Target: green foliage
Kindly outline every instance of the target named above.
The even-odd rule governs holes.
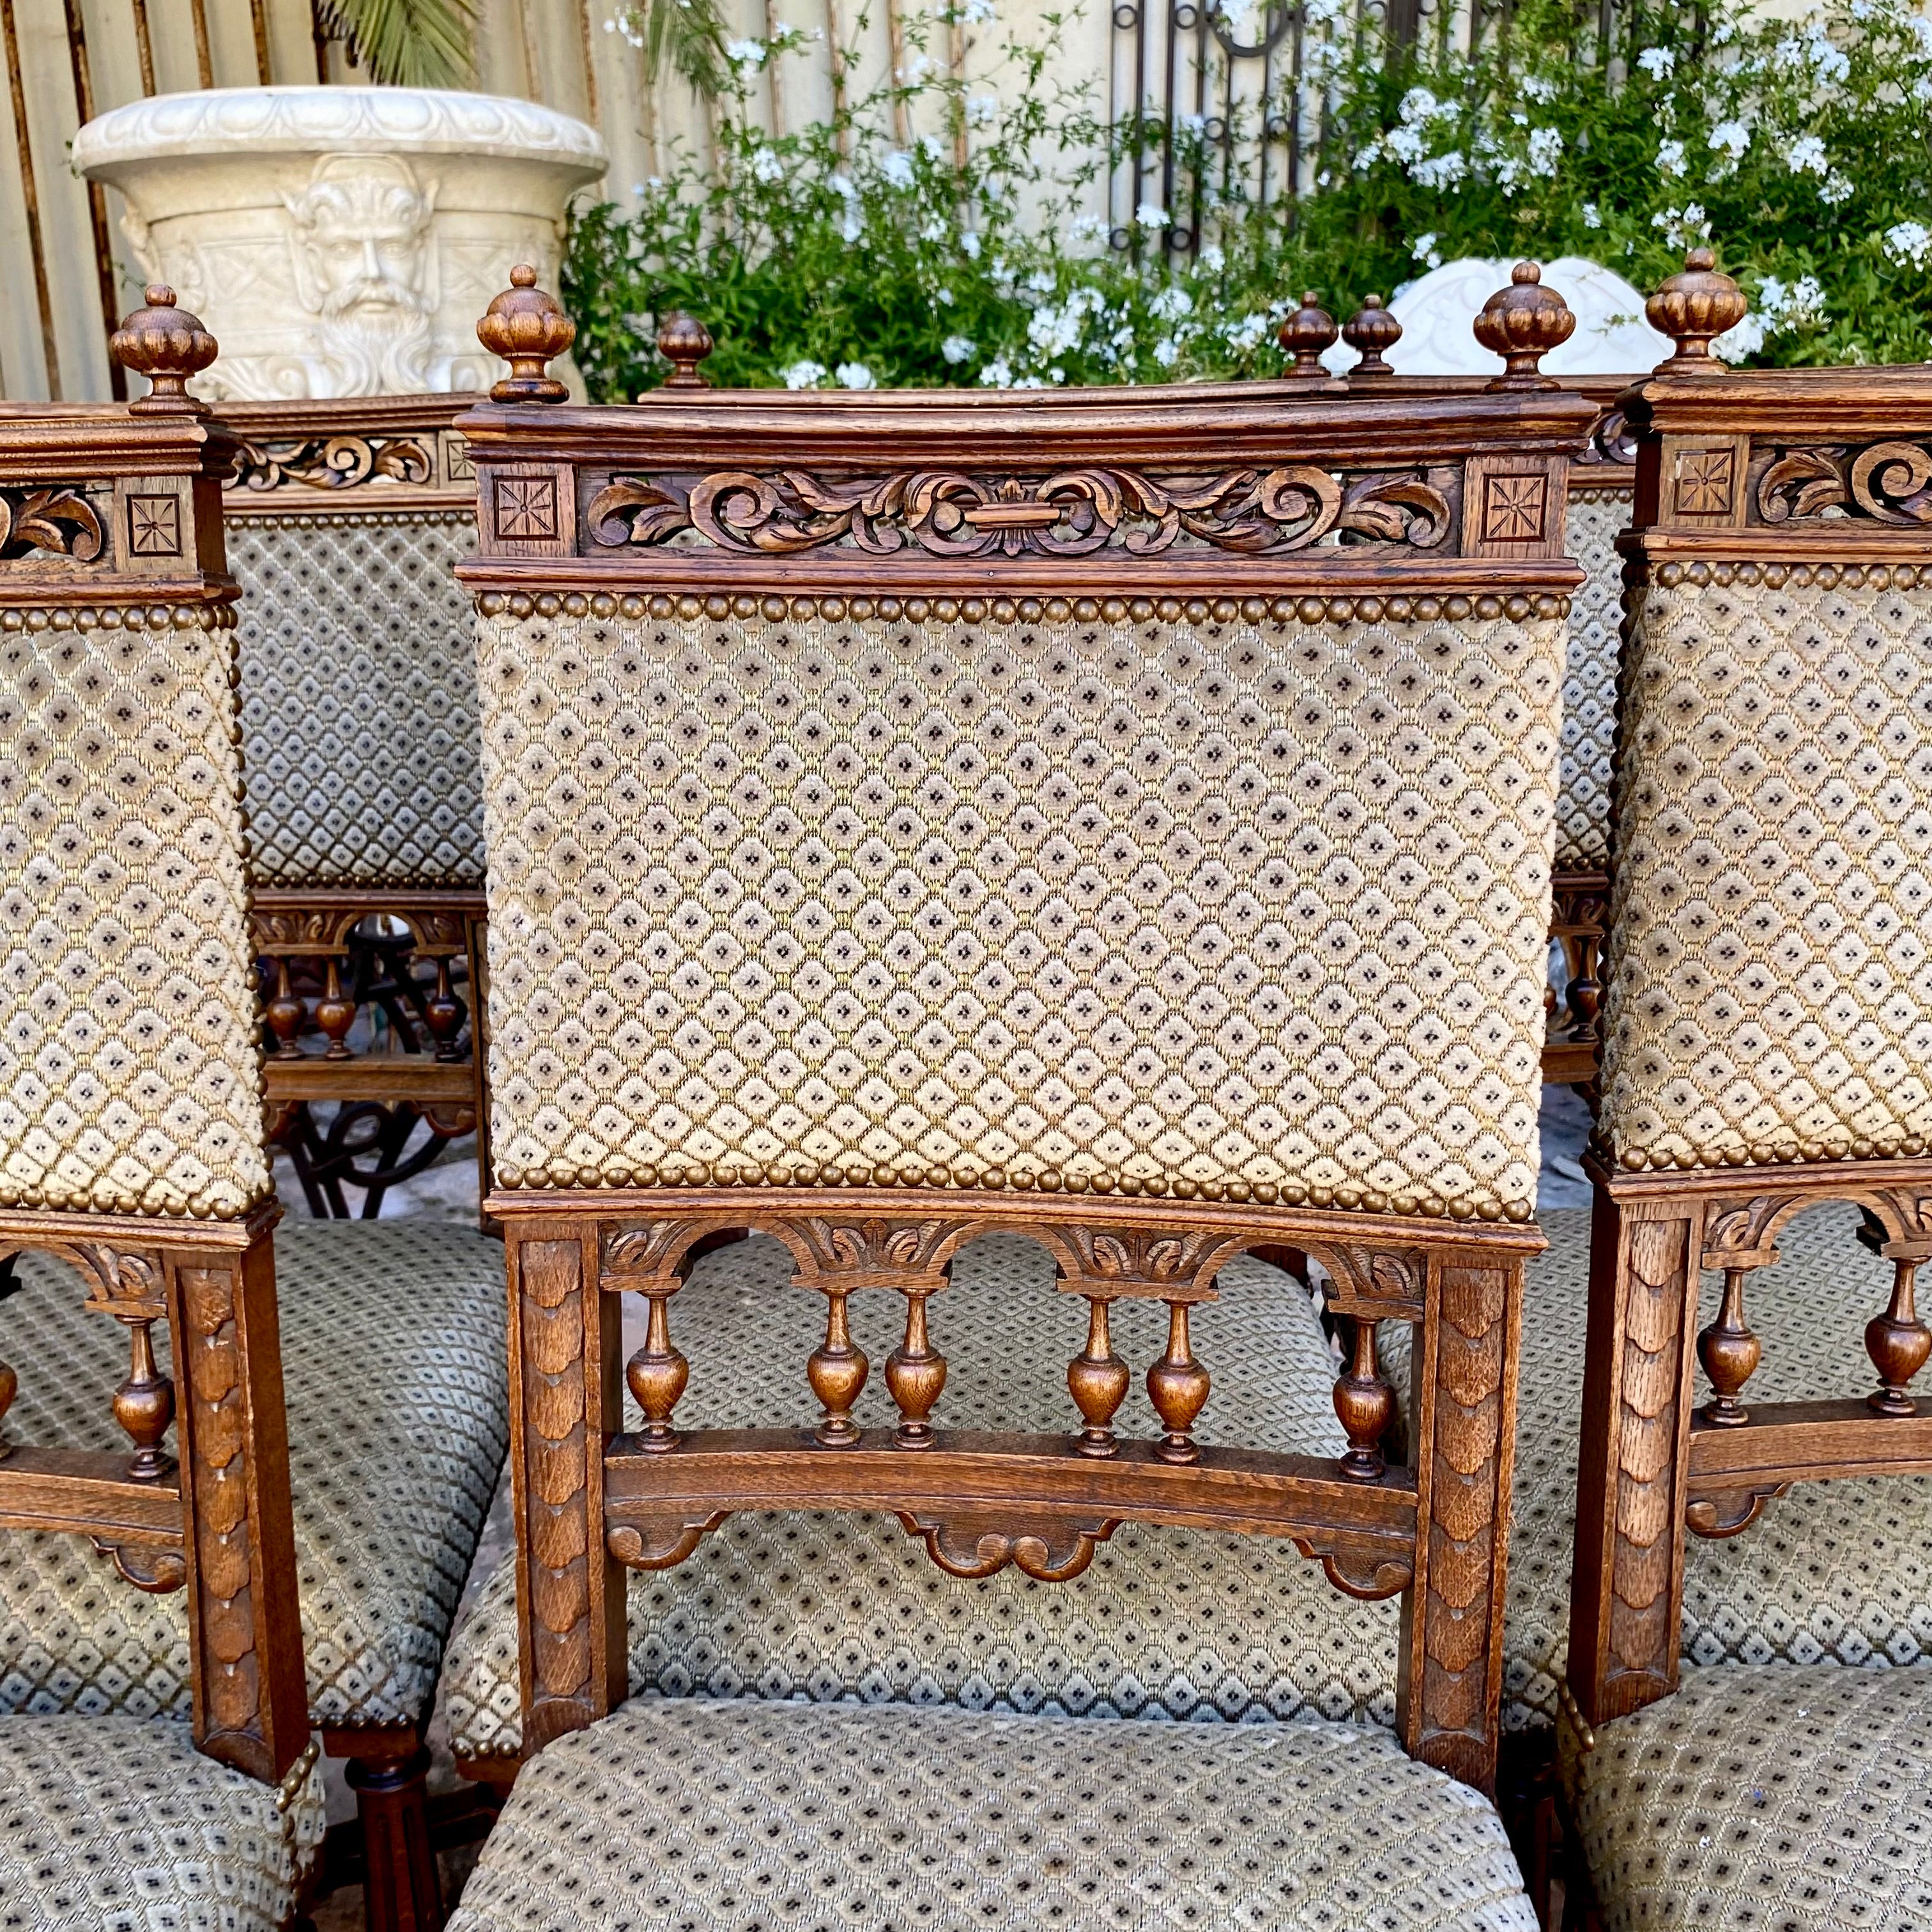
[[[347,39],[352,54],[379,83],[421,87],[462,88],[471,83],[473,70],[474,0],[319,0],[318,16],[326,32]]]
[[[1102,127],[1084,95],[1052,90],[1048,44],[1010,41],[991,93],[932,73],[855,101],[836,120],[771,142],[751,118],[749,81],[764,60],[788,58],[800,38],[731,44],[714,166],[681,159],[628,218],[607,204],[576,220],[566,260],[565,298],[580,324],[578,358],[596,394],[628,398],[668,373],[651,346],[656,316],[680,307],[704,319],[718,341],[712,377],[729,385],[1048,384],[1229,376],[1278,370],[1274,327],[1306,287],[1339,316],[1454,256],[1592,256],[1646,289],[1678,266],[1688,243],[1709,237],[1753,298],[1754,314],[1724,352],[1773,363],[1918,360],[1932,352],[1932,26],[1902,0],[1844,0],[1804,22],[1749,19],[1736,4],[1642,16],[1606,59],[1566,0],[1522,0],[1506,40],[1466,56],[1430,45],[1400,50],[1356,28],[1339,0],[1308,0],[1301,96],[1276,105],[1298,116],[1313,178],[1295,203],[1262,210],[1220,194],[1198,127],[1138,131],[1176,144],[1180,218],[1198,223],[1203,246],[1178,260],[1162,244],[1162,211],[1142,207],[1118,250],[1090,215],[1106,160],[1138,130]],[[903,147],[889,136],[900,105],[921,134]],[[966,18],[989,16],[988,0],[965,0]]]
[[[620,8],[611,23],[643,56],[646,80],[654,83],[668,67],[705,100],[713,99],[729,88],[730,72],[723,22],[716,0],[640,0]]]

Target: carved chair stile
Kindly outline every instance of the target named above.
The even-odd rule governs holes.
[[[304,1696],[271,1229],[278,1215],[262,1138],[248,964],[239,788],[231,687],[234,587],[222,569],[218,489],[232,446],[183,392],[182,379],[213,357],[214,342],[159,289],[115,339],[121,359],[154,378],[154,394],[130,408],[10,408],[0,413],[0,831],[7,1021],[0,1057],[0,1252],[9,1291],[33,1253],[72,1264],[88,1308],[126,1330],[130,1370],[110,1401],[133,1453],[38,1445],[22,1434],[43,1378],[62,1373],[8,1318],[19,1304],[0,1300],[0,1336],[15,1333],[0,1374],[0,1528],[87,1537],[136,1591],[185,1597],[193,1749],[166,1728],[123,1714],[1,1715],[0,1907],[10,1924],[73,1923],[92,1910],[194,1910],[193,1860],[248,1926],[268,1930],[290,1913],[321,1831],[320,1793]],[[172,1340],[166,1372],[157,1363],[157,1325]]]
[[[1124,1520],[1288,1539],[1352,1595],[1404,1598],[1399,1736],[1415,1758],[1482,1790],[1492,1784],[1516,1333],[1533,1214],[1544,922],[1564,611],[1580,574],[1562,554],[1566,468],[1593,412],[1534,373],[1571,319],[1531,272],[1492,305],[1512,360],[1492,394],[1409,404],[1303,382],[1086,394],[820,397],[704,392],[701,331],[667,332],[682,381],[630,410],[571,407],[544,370],[571,326],[523,269],[478,330],[513,371],[460,425],[478,470],[479,553],[460,572],[478,598],[489,832],[495,1212],[508,1248],[524,1769],[460,1912],[476,1925],[531,1867],[556,1789],[624,1734],[626,1570],[678,1565],[735,1511],[884,1510],[956,1576],[1024,1574],[1069,1590]],[[1319,1112],[1315,956],[1289,961],[1255,893],[1293,896],[1292,840],[1316,837],[1320,808],[1293,800],[1292,766],[1374,856],[1349,904],[1460,928],[1460,970],[1414,933],[1352,982],[1384,1016],[1331,1050],[1426,1080],[1390,1036],[1399,1022],[1484,1100],[1448,1105],[1434,1156],[1361,1094]],[[1202,1445],[1217,1301],[1250,1253],[1286,1249],[1321,1258],[1358,1340],[1334,1399],[1346,1447],[1322,1457]],[[959,1258],[1008,1230],[1036,1243],[1086,1314],[1060,1433],[975,1432],[944,1414],[950,1274]],[[823,1337],[797,1368],[818,1414],[796,1426],[690,1427],[680,1300],[706,1247],[748,1230],[782,1244],[796,1286],[824,1298]],[[1382,1454],[1395,1396],[1376,1365],[1380,1319],[1416,1324],[1415,1468]],[[1124,1303],[1162,1309],[1167,1340],[1145,1376],[1156,1436],[1118,1427],[1133,1374],[1112,1339]],[[883,1367],[896,1420],[867,1428],[855,1413],[871,1369],[851,1318],[875,1294],[903,1300],[903,1332]],[[1105,837],[1065,901],[1003,856],[1006,838]],[[1358,788],[1290,755],[1298,728],[1349,736]],[[640,1424],[622,1426],[619,1307],[626,1294],[646,1305],[644,1340],[622,1368]],[[1461,802],[1462,820],[1394,777],[1405,755]],[[670,1726],[737,1724],[745,1708],[688,1699]],[[831,1727],[845,1718],[760,1702],[760,1720]],[[1018,1744],[1068,1734],[1135,1726],[1018,1723]],[[1487,776],[1459,782],[1448,739]]]
[[[1922,936],[1932,818],[1924,749],[1932,725],[1932,382],[1920,368],[1726,373],[1706,352],[1709,338],[1744,314],[1742,296],[1699,250],[1649,304],[1679,350],[1625,404],[1638,448],[1636,526],[1624,539],[1629,619],[1620,708],[1607,1019],[1601,1107],[1591,1163],[1596,1195],[1568,1673],[1562,1728],[1573,1837],[1570,1916],[1670,1923],[1670,1898],[1816,1926],[1923,1922],[1932,1905],[1923,1822],[1932,1674],[1791,1664],[1679,1669],[1688,1539],[1768,1534],[1793,1486],[1822,1479],[1903,1478],[1932,1469],[1932,1420],[1911,1387],[1932,1346],[1915,1305],[1916,1272],[1932,1255],[1932,982]],[[1778,1368],[1752,1329],[1753,1294],[1798,1216],[1832,1202],[1851,1204],[1866,1249],[1891,1264],[1890,1294],[1858,1310],[1842,1264],[1810,1284],[1810,1326],[1844,1332],[1843,1394],[1832,1400],[1756,1400]],[[1923,1547],[1924,1495],[1913,1492],[1900,1534]],[[1699,1327],[1704,1276],[1723,1282],[1712,1319]]]
[[[226,414],[241,446],[224,498],[231,562],[242,587],[242,670],[258,938],[271,1037],[267,1078],[278,1142],[290,1153],[313,1214],[380,1214],[387,1190],[432,1162],[452,1138],[475,1132],[480,1172],[488,1166],[484,1060],[472,1038],[482,1010],[483,895],[476,716],[466,600],[451,574],[473,530],[475,478],[453,422],[473,398],[425,394],[230,406]],[[326,1127],[313,1111],[318,1102],[336,1108]]]

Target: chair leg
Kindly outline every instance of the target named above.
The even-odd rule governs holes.
[[[364,1840],[365,1873],[365,1923],[368,1932],[440,1932],[446,1921],[437,1863],[429,1839],[425,1776],[431,1761],[427,1748],[418,1743],[395,1756],[362,1755],[350,1757],[346,1766],[346,1783],[356,1792]]]

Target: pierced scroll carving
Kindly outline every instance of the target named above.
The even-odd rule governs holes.
[[[1334,1243],[1321,1246],[1316,1254],[1334,1279],[1336,1292],[1330,1300],[1336,1311],[1369,1319],[1422,1319],[1427,1264],[1421,1252]]]
[[[1839,518],[1864,518],[1900,526],[1932,525],[1932,449],[1922,444],[1894,440],[1857,448],[1845,446],[1803,446],[1778,452],[1759,479],[1754,500],[1758,515],[1766,523],[1779,524]]]
[[[80,564],[94,562],[101,556],[105,529],[99,512],[80,491],[68,486],[55,485],[32,489],[0,489],[0,560],[15,560],[37,551],[67,557]]]
[[[1082,556],[1114,548],[1134,556],[1154,556],[1183,542],[1249,554],[1300,550],[1326,538],[1425,549],[1441,545],[1455,520],[1447,491],[1420,472],[1372,472],[1342,480],[1322,469],[1302,466],[1231,470],[1212,476],[1152,477],[1125,470],[1092,466],[1028,478],[928,470],[848,480],[794,470],[766,473],[730,470],[698,476],[616,476],[590,499],[586,517],[592,543],[603,548],[656,545],[688,535],[725,550],[786,556],[837,544],[884,556],[912,547],[946,558]]]
[[[611,1556],[627,1567],[644,1571],[675,1568],[693,1554],[704,1536],[720,1526],[731,1512],[721,1509],[695,1519],[671,1516],[631,1519],[609,1529],[605,1544]]]
[[[420,485],[433,481],[436,466],[428,446],[412,436],[376,437],[344,435],[258,442],[243,442],[239,448],[235,483],[255,491],[269,490],[296,484],[331,490],[350,489],[377,479]]]
[[[922,1539],[934,1562],[949,1574],[965,1580],[981,1580],[996,1574],[1011,1563],[1039,1582],[1069,1581],[1087,1570],[1100,1544],[1108,1539],[1118,1526],[1118,1519],[1100,1518],[1084,1524],[1045,1517],[1030,1525],[1016,1525],[1011,1511],[996,1515],[968,1511],[944,1514],[902,1511],[898,1519],[908,1532]]]

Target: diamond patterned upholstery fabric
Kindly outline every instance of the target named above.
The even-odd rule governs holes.
[[[1748,1926],[1755,1932],[1912,1932],[1932,1922],[1932,1667],[1875,1673],[1816,1667],[1687,1670],[1678,1693],[1600,1730],[1594,1748],[1574,1761],[1580,1842],[1595,1883],[1606,1932],[1668,1927]]]
[[[1758,1523],[1732,1539],[1688,1538],[1682,1653],[1687,1664],[1883,1666],[1932,1663],[1932,1477],[1901,1475],[1802,1485],[1768,1504]],[[1581,1390],[1586,1328],[1589,1222],[1588,1210],[1558,1210],[1540,1217],[1551,1246],[1528,1268],[1508,1591],[1504,1724],[1518,1730],[1555,1723],[1557,1684],[1565,1667]],[[1780,1236],[1780,1262],[1747,1279],[1747,1314],[1764,1348],[1762,1365],[1748,1384],[1748,1400],[1802,1400],[1861,1394],[1872,1379],[1861,1340],[1864,1322],[1886,1305],[1892,1266],[1856,1244],[1858,1210],[1835,1202],[1808,1211]],[[1715,1316],[1721,1282],[1706,1276],[1700,1321]]]
[[[238,1219],[272,1192],[261,1125],[262,1090],[243,869],[240,762],[231,730],[232,637],[219,609],[156,607],[145,624],[53,628],[46,611],[7,612],[24,628],[0,629],[0,1206]]]
[[[800,1513],[734,1516],[680,1567],[629,1579],[630,1672],[632,1690],[779,1699],[943,1702],[1022,1712],[1231,1720],[1314,1715],[1392,1724],[1399,1607],[1346,1600],[1289,1544],[1130,1523],[1100,1546],[1088,1571],[1066,1583],[1036,1583],[1013,1568],[977,1582],[948,1576],[891,1516]],[[950,1363],[940,1424],[1032,1432],[1077,1425],[1060,1366],[1083,1345],[1084,1304],[1052,1292],[1053,1269],[1042,1249],[1017,1235],[995,1234],[968,1245],[930,1311],[934,1341]],[[678,1420],[694,1428],[816,1415],[802,1365],[823,1333],[820,1298],[790,1287],[790,1259],[776,1241],[759,1237],[704,1257],[674,1304],[674,1334],[693,1365]],[[1203,1441],[1332,1456],[1346,1447],[1333,1409],[1334,1359],[1306,1294],[1290,1276],[1245,1256],[1222,1272],[1222,1299],[1196,1312],[1194,1346],[1216,1382],[1196,1432]],[[507,1564],[489,1580],[452,1643],[442,1695],[458,1757],[516,1754],[521,1746],[514,1576]],[[1138,1370],[1161,1353],[1164,1310],[1124,1300],[1114,1305],[1114,1346]],[[893,1297],[856,1297],[850,1307],[855,1336],[876,1362],[896,1343],[902,1317]],[[1121,1415],[1124,1431],[1158,1432],[1138,1380]],[[890,1422],[891,1403],[875,1375],[856,1412],[862,1424]]]
[[[1625,729],[1635,753],[1619,806],[1619,881],[1612,897],[1601,1126],[1618,1162],[1634,1169],[1918,1154],[1932,1138],[1932,609],[1923,592],[1890,588],[1887,571],[1849,570],[1829,585],[1793,568],[1774,588],[1754,566],[1738,566],[1730,582],[1648,590],[1630,646]]]
[[[1533,1212],[1560,675],[1558,619],[1304,626],[1208,622],[724,622],[494,616],[478,620],[490,902],[494,1160],[507,1188],[864,1180],[1190,1193],[1518,1220]]]
[[[1565,526],[1568,553],[1588,574],[1572,598],[1562,702],[1556,866],[1559,871],[1605,871],[1608,862],[1608,836],[1622,598],[1622,560],[1615,549],[1615,539],[1631,522],[1631,498],[1629,492],[1596,490],[1570,494]]]
[[[244,591],[240,612],[241,692],[254,878],[274,886],[368,884],[478,886],[484,871],[471,605],[452,568],[473,545],[474,523],[470,512],[416,512],[322,517],[228,518],[229,566]]]
[[[552,1744],[524,1769],[452,1918],[452,1932],[665,1923],[700,1932],[748,1932],[775,1924],[872,1932],[918,1924],[996,1926],[1016,1932],[1089,1932],[1162,1924],[1302,1932],[1361,1928],[1528,1932],[1536,1923],[1498,1819],[1480,1794],[1406,1758],[1388,1735],[1319,1723],[1218,1726],[764,1702],[637,1700],[598,1725]]]
[[[274,1236],[298,1582],[313,1716],[321,1723],[417,1722],[430,1704],[447,1634],[507,1450],[506,1301],[501,1246],[466,1228],[436,1223],[289,1221]],[[136,1592],[80,1537],[0,1532],[0,1711],[186,1715],[190,1706],[184,1598]],[[112,1320],[86,1312],[80,1278],[64,1263],[29,1252],[20,1258],[20,1292],[0,1305],[0,1328],[21,1384],[8,1423],[13,1438],[50,1447],[126,1448],[109,1406],[128,1364],[125,1334]]]
[[[280,1804],[277,1791],[196,1752],[185,1726],[116,1717],[0,1716],[0,1925],[26,1932],[97,1928],[120,1932],[193,1927],[219,1932],[280,1932],[295,1910],[298,1886],[314,1863],[324,1832],[324,1804],[320,1766],[314,1766],[291,1803]]]

